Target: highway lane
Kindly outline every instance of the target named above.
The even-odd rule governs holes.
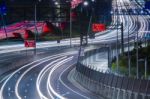
[[[58,52],[63,52],[63,50],[68,48],[68,46],[61,46],[63,47],[58,47],[42,48],[37,50],[36,55],[37,56],[33,56],[36,54],[34,54],[34,50],[23,51],[11,52],[3,54],[0,54],[0,78],[3,78],[4,75],[7,75],[9,69],[9,73],[10,71],[11,70],[17,68],[21,65],[26,64],[28,62],[34,61],[34,58],[38,59],[39,58],[47,56],[45,55],[60,53]],[[19,62],[16,62],[17,61]]]
[[[41,63],[43,64],[33,66],[23,73],[19,78],[15,86],[15,93],[18,99],[21,99],[22,97],[26,98],[25,97],[28,99],[40,99],[40,97],[37,90],[36,89],[36,80],[39,73],[44,66],[49,65],[50,68],[54,63],[59,61],[63,59],[64,58],[56,59],[53,57],[51,61],[52,62],[44,63],[45,64]],[[23,85],[27,85],[28,83],[28,86],[31,86],[27,89],[25,89],[25,88],[27,87]],[[25,93],[22,89],[23,87],[25,90],[25,91]],[[45,87],[44,89],[43,87],[44,91],[46,91]],[[31,84],[30,82],[31,80]],[[55,60],[57,61],[54,61]],[[45,81],[46,83],[46,80]]]
[[[77,59],[77,55],[78,51],[69,51],[71,52],[62,53],[43,58],[32,62],[21,67],[17,69],[6,77],[6,79],[1,84],[0,95],[1,99],[26,99],[53,99],[57,97],[66,97],[69,99],[78,99],[76,98],[83,99],[87,99],[92,98],[96,99],[97,96],[91,93],[91,94],[84,92],[84,91],[74,87],[67,79],[67,75],[63,76],[65,72],[75,64]]]
[[[7,53],[4,53],[0,54],[0,62],[7,61],[8,59],[8,61],[14,58],[16,58],[20,57],[20,58],[24,56],[30,55],[34,55],[34,49],[27,49],[25,50],[13,52],[10,52],[6,54]],[[61,50],[65,48],[68,48],[68,46],[60,46],[62,47],[57,46],[56,47],[52,47],[42,48],[36,50],[38,56],[38,54],[41,54],[47,52],[59,50]]]
[[[15,77],[18,77],[16,76],[17,75],[17,72],[21,73],[20,72],[24,72],[26,69],[29,69],[27,67],[30,67],[30,64],[26,66],[23,66],[24,68],[22,69],[22,67],[20,69],[14,72],[4,83],[1,89],[1,94],[3,92],[3,89],[6,83],[7,84],[8,79],[11,83],[8,84],[13,84],[13,86],[12,87],[15,85],[16,82],[16,78]],[[7,90],[8,89],[8,91],[10,91],[14,93],[14,90],[13,90],[14,88],[6,88],[5,90]],[[8,93],[8,95],[12,95],[10,93],[6,91],[6,93],[5,94],[7,94]],[[12,99],[15,99],[16,97],[12,97],[12,96],[11,97],[12,97]],[[36,64],[36,62],[34,64],[31,63],[31,65],[33,65],[34,66],[34,64]],[[13,91],[9,90],[12,89]],[[35,65],[35,66],[38,66],[38,65]],[[13,76],[14,76],[14,79],[13,79]],[[30,80],[33,80],[33,79],[30,79]],[[6,86],[9,86],[9,85],[6,85]],[[33,77],[34,79],[35,77]],[[15,96],[14,94],[13,96]],[[14,84],[13,81],[14,81]],[[28,75],[30,77],[29,75]],[[10,78],[12,78],[10,79]],[[8,97],[6,96],[6,97]],[[20,71],[21,70],[21,71]],[[12,80],[11,79],[12,79]],[[24,84],[23,84],[24,85]],[[26,84],[25,84],[26,85]],[[30,88],[29,88],[30,89]]]

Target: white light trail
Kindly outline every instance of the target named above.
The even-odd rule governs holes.
[[[50,68],[50,64],[51,65],[64,59],[65,58],[67,57],[63,57],[58,59],[54,61],[53,61],[49,64],[44,67],[39,74],[37,78],[36,85],[37,90],[39,95],[40,95],[41,99],[48,99],[48,97],[44,96],[45,95],[41,92],[40,88],[40,84],[42,81],[42,79],[45,74],[48,70],[52,68],[52,65]]]
[[[47,89],[49,93],[50,96],[52,96],[51,91],[57,98],[61,99],[65,99],[65,98],[57,93],[53,88],[50,81],[51,81],[51,77],[53,73],[58,67],[67,62],[72,60],[73,58],[73,56],[70,57],[65,59],[56,64],[51,70],[48,77],[47,84]],[[54,97],[50,97],[53,99],[54,99]]]

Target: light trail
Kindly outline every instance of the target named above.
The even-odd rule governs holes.
[[[15,86],[15,93],[18,99],[22,99],[18,92],[18,88],[19,84],[24,76],[30,71],[34,68],[46,62],[59,57],[60,56],[55,56],[57,57],[53,57],[49,59],[43,61],[29,68],[21,75],[17,81],[16,85]],[[51,64],[50,62],[49,66]],[[62,57],[61,59],[63,59]]]
[[[45,95],[41,92],[40,88],[40,84],[42,81],[42,79],[46,72],[50,70],[49,69],[53,68],[52,67],[52,65],[50,68],[50,65],[51,65],[64,59],[65,58],[67,57],[63,57],[58,59],[54,61],[53,61],[49,64],[44,67],[39,74],[37,78],[36,85],[36,86],[38,93],[39,94],[41,99],[48,99],[48,97],[44,96]]]
[[[30,66],[31,65],[37,63],[35,62],[39,62],[45,60],[49,58],[53,58],[54,57],[68,55],[75,54],[78,52],[74,51],[72,52],[67,52],[64,54],[58,54],[47,57],[34,61],[28,64],[23,66],[12,73],[5,81],[2,85],[1,89],[0,90],[0,95],[1,99],[5,99],[3,97],[3,93],[2,95],[4,88],[9,80],[18,72],[23,69]]]
[[[57,93],[53,88],[50,81],[51,81],[51,78],[53,73],[58,67],[67,62],[72,60],[73,58],[73,56],[70,57],[65,59],[56,64],[51,70],[48,76],[47,85],[47,90],[50,90],[48,91],[50,96],[51,96],[52,99],[54,99],[54,98],[51,93],[51,92],[57,97],[60,99],[65,99],[65,98]]]

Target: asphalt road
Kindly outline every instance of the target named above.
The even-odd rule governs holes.
[[[69,72],[73,67],[74,69],[74,64],[75,64],[77,60],[77,56],[78,52],[76,49],[67,49],[61,51],[62,53],[48,55],[42,58],[40,58],[34,61],[17,68],[18,69],[12,70],[9,74],[9,72],[2,78],[6,78],[0,83],[1,84],[0,95],[1,99],[61,99],[65,98],[70,99],[78,99],[76,98],[83,99],[99,99],[99,97],[92,93],[87,93],[87,91],[80,89],[76,87],[69,81],[67,76]]]

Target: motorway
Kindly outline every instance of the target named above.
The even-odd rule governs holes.
[[[37,55],[35,59],[34,59],[30,62],[20,66],[21,67],[15,67],[15,69],[8,72],[3,75],[1,80],[0,83],[0,95],[1,99],[62,99],[66,98],[71,99],[104,99],[90,92],[83,88],[79,88],[77,87],[69,81],[68,74],[74,67],[74,65],[77,61],[78,53],[78,48],[67,49],[70,43],[69,39],[64,39],[66,40],[62,40],[60,44],[57,44],[55,41],[51,42],[38,43],[38,46],[39,50],[37,50]],[[130,43],[132,43],[136,40],[137,40],[136,36],[138,32],[138,40],[142,40],[143,34],[150,30],[149,19],[150,21],[150,16],[148,15],[135,15],[136,13],[140,13],[142,12],[138,12],[134,9],[142,9],[135,1],[123,0],[117,0],[117,4],[114,0],[112,5],[113,7],[113,19],[112,23],[111,28],[115,28],[117,21],[122,22],[123,22],[124,26],[124,35],[125,43],[127,43],[128,33],[130,34],[131,40],[130,38]],[[4,70],[6,65],[5,62],[10,62],[11,65],[11,61],[15,62],[22,58],[26,57],[26,50],[23,46],[23,44],[20,44],[16,45],[9,45],[1,46],[0,49],[0,61],[1,65],[0,67],[4,69],[0,69],[2,73]],[[121,34],[120,30],[112,29],[114,30],[109,30],[99,33],[96,34],[96,38],[91,40],[90,38],[89,40],[89,44],[102,43],[106,43],[110,44],[112,43],[116,43],[117,39],[117,33],[118,35],[119,43],[121,38]],[[102,57],[99,57],[99,60],[101,60],[99,64],[107,64],[106,62],[107,60],[103,58],[106,57],[107,52],[103,52],[98,54]],[[115,11],[117,9],[119,9],[117,13],[121,14],[123,9],[127,12],[128,9],[132,9],[132,13],[129,15],[117,15]],[[79,38],[75,38],[73,39],[72,40],[72,45],[79,45]],[[61,46],[65,46],[66,49],[61,48]],[[29,51],[28,54],[29,54],[33,51]],[[133,36],[135,39],[132,38]],[[138,18],[138,23],[137,21]],[[42,48],[41,50],[39,49]],[[106,61],[101,61],[104,60]]]
[[[39,59],[27,64],[20,67],[16,70],[8,75],[2,83],[1,87],[0,94],[1,99],[63,99],[63,97],[65,97],[71,99],[78,99],[76,98],[83,99],[88,99],[90,98],[95,99],[99,97],[89,92],[83,88],[81,89],[79,89],[72,84],[68,79],[68,76],[67,76],[70,70],[74,68],[74,64],[76,63],[78,51],[72,50],[69,51],[69,52],[52,55],[49,55],[46,57]]]

